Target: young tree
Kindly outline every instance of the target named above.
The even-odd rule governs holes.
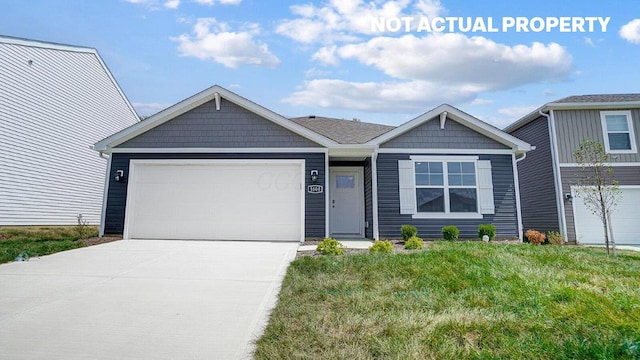
[[[621,195],[618,183],[613,176],[613,169],[607,165],[608,156],[603,147],[599,142],[589,139],[585,139],[578,148],[574,150],[574,156],[580,168],[580,173],[576,190],[577,196],[583,199],[586,206],[591,212],[599,217],[603,225],[606,249],[608,255],[610,253],[609,246],[611,242],[614,256],[616,255],[615,243],[613,237],[610,242],[608,230],[612,230],[610,222],[610,217],[611,213],[617,204]]]

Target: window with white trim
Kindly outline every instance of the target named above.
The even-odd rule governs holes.
[[[631,111],[604,111],[600,112],[601,118],[605,148],[608,153],[636,153],[636,142],[631,115]]]
[[[400,214],[411,214],[415,218],[436,218],[440,217],[461,218],[482,218],[482,214],[493,214],[495,210],[493,195],[493,182],[491,172],[491,160],[478,160],[478,156],[440,156],[417,155],[411,156],[411,160],[398,160],[399,182],[400,208]]]

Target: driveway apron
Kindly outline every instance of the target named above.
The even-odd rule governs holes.
[[[288,265],[295,257],[298,243],[152,240],[123,240],[115,242],[73,250],[20,262],[0,265],[0,358],[5,359],[234,359],[249,358],[253,348],[252,343],[261,333],[267,321],[268,314],[275,304],[282,279]]]

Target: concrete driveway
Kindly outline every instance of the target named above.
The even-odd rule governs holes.
[[[260,334],[267,320],[268,312],[275,304],[280,284],[289,263],[294,259],[298,243],[229,242],[150,240],[124,240],[60,253],[23,262],[0,265],[0,358],[5,359],[237,359],[250,357],[252,341]]]

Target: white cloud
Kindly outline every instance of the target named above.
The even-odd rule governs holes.
[[[471,103],[471,105],[488,105],[494,103],[494,101],[489,99],[475,98]]]
[[[169,9],[176,9],[178,8],[180,4],[180,0],[169,0],[164,3],[164,6]]]
[[[432,34],[421,37],[410,35],[399,37],[376,37],[366,42],[346,45],[336,50],[340,57],[347,59],[356,59],[363,64],[374,67],[395,78],[408,79],[418,79],[439,82],[443,84],[456,84],[476,87],[480,90],[499,90],[534,82],[564,80],[572,68],[572,59],[566,49],[555,43],[548,44],[534,43],[530,46],[523,45],[507,46],[483,37],[468,37],[461,34]]]
[[[586,44],[592,47],[595,47],[595,44],[593,40],[589,37],[585,37],[584,40]]]
[[[500,114],[511,117],[515,121],[523,116],[528,114],[538,107],[535,105],[522,105],[520,106],[514,106],[501,108],[496,111]]]
[[[240,4],[243,0],[195,0],[196,3],[203,5],[207,5],[211,6],[217,3],[221,4],[230,5],[236,5]]]
[[[133,102],[132,105],[135,109],[138,114],[142,116],[148,116],[156,113],[172,105],[172,104],[159,103],[151,102],[153,103]]]
[[[276,28],[276,32],[303,44],[320,43],[348,42],[357,40],[360,35],[372,35],[376,32],[372,28],[372,20],[378,18],[395,18],[407,16],[427,16],[432,17],[440,15],[444,10],[439,0],[395,0],[382,2],[378,1],[348,0],[331,0],[321,6],[317,7],[312,4],[298,5],[293,5],[289,8],[293,14],[299,17],[295,19],[282,20]]]
[[[334,44],[334,46],[329,46],[320,48],[317,52],[312,55],[311,59],[326,65],[339,65],[339,60],[335,53],[337,48]]]
[[[312,78],[328,76],[331,72],[329,71],[317,69],[315,67],[305,71],[304,74],[306,78]]]
[[[229,25],[218,21],[214,18],[199,18],[193,28],[193,35],[184,34],[171,39],[179,43],[178,49],[181,56],[195,57],[204,60],[210,59],[229,68],[235,68],[241,65],[252,65],[274,67],[280,65],[280,60],[270,52],[266,44],[256,41],[253,37],[259,34],[260,30],[258,24],[247,24],[239,31],[232,31]]]
[[[304,83],[304,87],[289,96],[284,101],[293,105],[312,106],[353,110],[382,112],[389,113],[403,113],[421,111],[445,102],[470,101],[475,97],[475,90],[443,86],[439,84],[423,81],[386,82],[381,83],[371,82],[352,82],[336,79],[315,79]]]
[[[629,42],[636,44],[640,44],[640,19],[634,19],[620,28],[619,34],[621,37]]]

